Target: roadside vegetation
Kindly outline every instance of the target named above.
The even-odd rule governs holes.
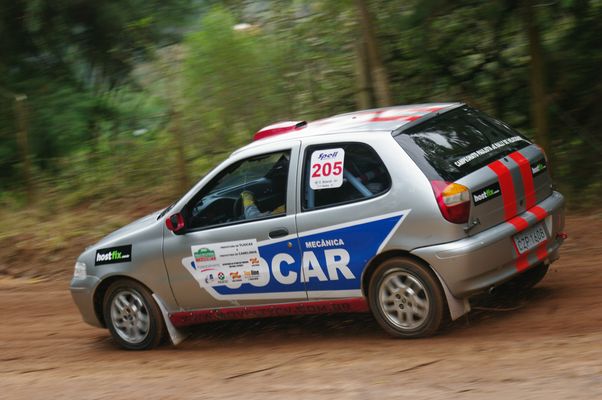
[[[108,231],[172,202],[233,149],[250,140],[257,129],[279,120],[310,120],[362,108],[433,101],[464,101],[513,125],[547,149],[556,182],[568,198],[571,210],[596,208],[602,193],[602,79],[599,70],[602,60],[602,0],[537,1],[533,0],[480,1],[414,0],[227,0],[101,0],[94,2],[60,2],[41,0],[0,1],[0,219],[0,274],[39,274],[40,269],[70,271],[74,256]]]

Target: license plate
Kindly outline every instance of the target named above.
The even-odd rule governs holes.
[[[547,237],[546,232],[542,224],[541,223],[528,229],[513,236],[514,243],[515,243],[520,255],[536,247],[540,244],[546,241]]]

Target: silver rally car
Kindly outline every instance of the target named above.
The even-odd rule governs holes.
[[[392,336],[410,338],[434,334],[445,319],[456,319],[470,310],[469,296],[502,285],[524,291],[542,279],[564,239],[563,195],[553,190],[544,151],[508,126],[462,103],[401,106],[355,112],[312,122],[293,121],[274,124],[257,132],[252,143],[234,152],[173,205],[119,229],[84,251],[78,258],[70,288],[74,300],[87,324],[109,329],[116,343],[127,349],[150,349],[168,337],[175,345],[184,338],[184,327],[210,321],[300,314],[371,311],[380,325]]]

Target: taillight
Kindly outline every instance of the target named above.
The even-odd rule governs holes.
[[[459,224],[468,222],[470,207],[470,193],[468,188],[460,184],[447,182],[445,181],[433,180],[431,183],[438,205],[443,217],[450,222]]]

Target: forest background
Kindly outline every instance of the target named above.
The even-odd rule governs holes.
[[[570,211],[596,212],[602,189],[602,0],[229,0],[225,1],[195,0],[0,0],[0,219],[0,275],[44,275],[41,264],[70,266],[82,248],[115,228],[177,199],[232,150],[250,141],[255,130],[279,120],[309,120],[370,107],[428,102],[463,101],[503,120],[547,149],[556,185],[566,195]]]

